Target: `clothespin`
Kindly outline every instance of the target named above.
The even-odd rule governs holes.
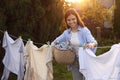
[[[85,48],[86,44],[84,43],[82,46],[84,50]]]
[[[7,30],[5,30],[4,33],[7,33]]]
[[[29,41],[31,41],[30,37],[28,40]]]
[[[49,48],[50,46],[50,42],[48,40],[47,44]]]
[[[31,43],[31,39],[29,37],[28,42]]]
[[[22,39],[22,36],[19,36],[20,39]]]

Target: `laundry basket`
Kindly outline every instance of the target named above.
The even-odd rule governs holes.
[[[52,49],[54,59],[57,63],[64,64],[69,65],[67,64],[72,64],[74,62],[75,58],[75,53],[73,51],[69,50],[60,50],[53,46]]]

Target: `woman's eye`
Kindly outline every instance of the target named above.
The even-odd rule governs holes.
[[[69,21],[70,21],[70,19],[66,20]]]
[[[75,20],[75,18],[71,19],[74,20]]]

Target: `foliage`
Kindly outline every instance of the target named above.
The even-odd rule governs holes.
[[[107,21],[112,20],[110,18],[111,14],[108,13],[108,10],[110,9],[107,9],[101,6],[101,4],[96,0],[92,0],[94,1],[92,6],[84,9],[83,10],[79,10],[79,13],[85,24],[91,31],[93,34],[94,35],[96,35],[96,27],[100,27],[102,31],[103,34],[104,33],[106,32],[103,32],[103,29],[107,30],[104,28],[104,21],[109,20]],[[102,37],[104,37],[103,35]]]
[[[39,47],[44,44],[48,41],[52,41],[59,33],[59,27],[63,18],[63,4],[64,0],[0,0],[0,30],[4,31],[7,30],[10,35],[13,35],[12,38],[15,39],[19,36],[22,36],[26,44],[27,39],[28,39],[30,38],[33,42],[38,43],[40,43],[35,45]],[[4,54],[5,53],[2,47],[0,45],[0,70],[3,70],[3,66],[2,61]],[[2,41],[4,33],[0,32],[0,37],[1,41]]]
[[[48,40],[51,41],[55,38],[54,37],[58,35],[59,31],[59,25],[60,25],[63,18],[63,1],[65,0],[56,1],[58,0],[44,0],[46,1],[42,0],[5,0],[0,2],[3,2],[1,3],[0,4],[0,29],[4,30],[8,30],[9,33],[16,36],[20,36],[20,35],[25,39],[31,38],[33,41],[38,42],[44,43],[48,41]]]
[[[114,14],[114,29],[115,37],[120,39],[120,21],[119,23],[120,19],[120,7],[119,3],[120,5],[120,0],[116,0],[115,4],[116,2],[116,6]]]
[[[104,53],[110,50],[111,46],[115,44],[118,44],[120,41],[120,39],[114,39],[102,38],[101,40],[97,40],[98,42],[98,46],[99,48],[97,50],[96,55],[99,55]]]
[[[53,72],[54,77],[54,80],[72,80],[72,76],[71,71],[68,71],[67,66],[68,65],[57,64],[59,63],[53,62],[54,67],[53,65],[54,73]]]

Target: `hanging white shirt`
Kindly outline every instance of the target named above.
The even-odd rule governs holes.
[[[79,48],[79,58],[80,72],[83,73],[84,77],[85,75],[86,80],[120,80],[120,79],[118,79],[120,71],[120,59],[119,61],[120,57],[120,44],[117,44],[113,45],[109,51],[101,55],[97,56],[89,49],[87,49]]]
[[[43,46],[39,48],[34,45],[32,41],[28,41],[25,47],[25,51],[26,61],[27,62],[26,65],[26,70],[24,80],[53,80],[53,76],[52,61],[52,56],[53,58],[52,54],[52,50],[51,47],[47,45],[43,45]]]
[[[14,40],[9,36],[7,32],[5,32],[3,39],[3,44],[2,46],[5,50],[5,55],[3,59],[4,68],[3,75],[1,79],[2,80],[8,80],[9,74],[11,72],[12,72],[18,76],[17,80],[22,80],[24,75],[24,62],[23,58],[24,46],[23,42],[21,38],[19,38],[15,40]]]

